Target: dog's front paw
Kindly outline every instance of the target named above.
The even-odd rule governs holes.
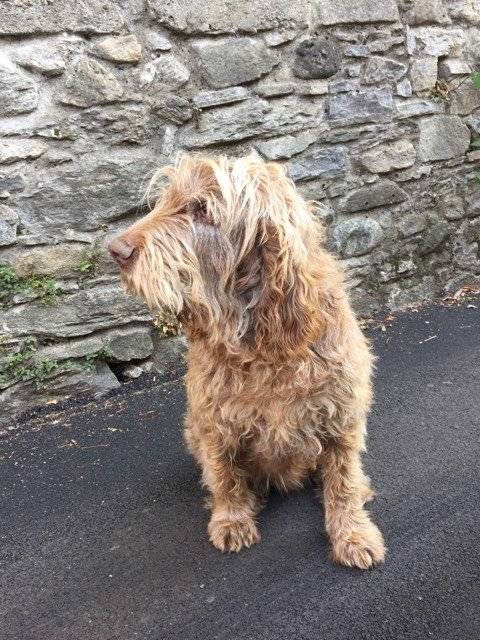
[[[242,519],[218,519],[213,516],[208,527],[209,538],[213,545],[222,552],[229,551],[239,552],[243,547],[249,547],[260,541],[260,535],[253,519],[249,517]]]
[[[352,530],[332,542],[332,559],[335,563],[351,567],[356,567],[362,569],[369,569],[384,562],[386,550],[381,532],[373,523],[369,522],[368,524]]]

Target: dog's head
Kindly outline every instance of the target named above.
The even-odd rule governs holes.
[[[175,165],[161,170],[168,181],[153,210],[110,243],[109,250],[120,266],[123,283],[128,291],[144,298],[150,307],[181,316],[191,332],[217,343],[221,343],[233,354],[249,348],[269,359],[288,357],[316,339],[322,330],[319,312],[319,283],[328,267],[328,259],[320,248],[321,228],[280,165],[250,157],[233,160],[222,158],[215,159],[182,155]]]

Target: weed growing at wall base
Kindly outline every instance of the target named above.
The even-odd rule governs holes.
[[[14,271],[8,264],[4,262],[0,262],[0,302],[4,302],[8,299],[14,295],[16,287],[18,284],[18,279]]]
[[[26,339],[18,351],[6,358],[0,366],[0,385],[3,386],[14,380],[24,380],[30,377],[31,370],[27,364],[36,352],[37,351],[36,340],[30,337]]]
[[[106,361],[111,360],[113,356],[113,352],[107,348],[105,348],[89,354],[83,359],[82,364],[83,368],[87,370],[92,370],[96,361]]]
[[[19,278],[13,269],[7,262],[0,261],[0,303],[7,305],[12,302],[14,295],[21,293],[33,293],[40,299],[43,304],[48,305],[54,304],[57,300],[58,285],[54,279],[48,276],[31,275],[24,278]]]
[[[28,337],[23,343],[17,352],[5,358],[0,365],[0,388],[6,388],[15,382],[32,380],[38,390],[42,389],[46,380],[55,375],[76,370],[92,371],[97,361],[108,361],[113,355],[109,349],[102,349],[78,359],[56,360],[49,357],[35,360],[38,349],[37,341],[32,337]],[[5,347],[0,335],[0,354]]]
[[[84,251],[80,262],[76,269],[78,276],[78,283],[80,287],[87,278],[91,278],[96,274],[101,251],[99,243],[96,241],[93,246],[89,247]]]

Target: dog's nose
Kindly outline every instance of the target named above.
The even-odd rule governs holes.
[[[135,255],[135,246],[128,241],[122,238],[114,238],[108,245],[108,249],[110,253],[117,263],[123,266],[132,262]]]

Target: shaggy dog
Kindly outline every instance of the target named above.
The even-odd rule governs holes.
[[[186,330],[189,346],[186,382],[188,401],[185,436],[189,449],[203,469],[203,482],[210,494],[211,519],[207,528],[211,542],[222,551],[238,551],[261,540],[255,519],[270,484],[284,490],[300,487],[308,475],[318,480],[323,489],[325,520],[334,562],[365,569],[384,561],[385,550],[381,534],[362,505],[374,495],[359,460],[365,445],[366,418],[372,399],[371,381],[372,355],[351,309],[336,260],[322,248],[322,230],[309,205],[300,196],[280,165],[250,157],[234,160],[183,155],[176,164],[161,170],[170,180],[152,211],[111,242],[108,248],[120,266],[125,289],[143,298],[151,308],[161,309],[180,318]]]

